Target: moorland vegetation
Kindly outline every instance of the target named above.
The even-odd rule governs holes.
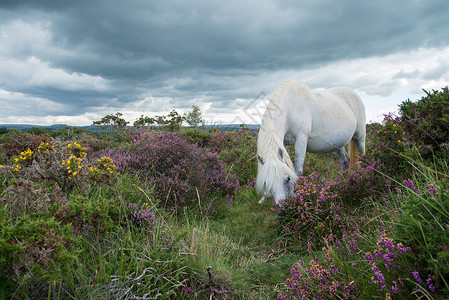
[[[333,155],[307,155],[305,171],[297,182],[297,196],[285,200],[281,207],[267,201],[260,206],[253,186],[257,171],[256,154],[257,133],[242,126],[240,131],[202,130],[200,112],[196,109],[188,119],[195,125],[188,129],[179,126],[184,118],[174,111],[167,117],[159,117],[161,130],[153,130],[154,119],[142,116],[130,130],[120,114],[110,115],[96,123],[104,129],[103,135],[69,127],[56,131],[0,130],[0,298],[5,299],[409,299],[439,299],[449,297],[449,89],[430,92],[420,100],[401,102],[398,113],[386,115],[382,123],[367,124],[367,153],[360,158],[361,169],[341,172]]]

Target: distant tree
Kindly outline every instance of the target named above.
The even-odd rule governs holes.
[[[141,117],[134,122],[133,125],[136,128],[143,128],[152,129],[156,121],[155,119],[147,116],[141,115]]]
[[[104,117],[99,121],[94,121],[91,126],[99,126],[104,133],[107,133],[107,131],[114,132],[118,129],[125,127],[129,122],[122,118],[123,114],[119,112],[118,111],[115,115],[111,114]]]
[[[180,115],[179,114],[176,110],[172,110],[168,115],[167,122],[166,126],[168,130],[172,132],[176,131],[180,131],[182,128],[182,122],[184,121],[184,117]]]
[[[8,129],[5,127],[0,127],[0,134],[4,134],[8,133]]]
[[[200,125],[204,125],[205,124],[205,120],[202,117],[202,115],[201,111],[199,107],[195,105],[192,106],[192,111],[184,115],[184,118],[187,123],[194,128],[196,128]]]
[[[155,116],[155,122],[160,128],[164,128],[166,126],[167,120],[166,121],[167,117],[165,116]]]
[[[242,130],[248,130],[249,131],[250,130],[249,127],[248,128],[245,124],[241,124],[239,126],[241,131]]]
[[[172,110],[167,116],[157,116],[155,117],[155,121],[159,126],[165,130],[172,132],[179,131],[182,129],[182,123],[184,119],[184,117],[180,115],[179,114],[176,110]]]

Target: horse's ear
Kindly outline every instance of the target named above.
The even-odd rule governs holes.
[[[263,166],[264,162],[264,161],[261,155],[257,155],[258,160]]]
[[[283,152],[281,148],[280,147],[278,151],[279,159],[282,161],[284,161],[283,154]]]

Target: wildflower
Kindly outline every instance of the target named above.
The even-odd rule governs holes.
[[[431,281],[432,281],[432,279],[429,273],[428,278],[427,280],[426,278],[426,282],[428,286],[430,291],[433,292],[435,292],[435,288]]]
[[[433,184],[429,183],[428,186],[429,193],[432,195],[437,195],[438,193],[438,192]]]
[[[413,271],[412,274],[419,284],[422,284],[422,281],[418,272],[419,271]]]
[[[226,195],[226,200],[228,200],[227,206],[228,210],[230,210],[232,206],[233,202],[233,196],[229,197],[229,194]]]

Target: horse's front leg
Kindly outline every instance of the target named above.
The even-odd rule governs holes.
[[[301,176],[303,172],[303,169],[305,158],[307,146],[307,137],[303,136],[297,137],[297,138],[295,142],[295,161],[294,165],[296,174],[299,176]]]

